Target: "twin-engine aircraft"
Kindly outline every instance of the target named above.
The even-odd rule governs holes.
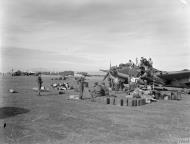
[[[138,66],[134,65],[124,64],[123,65],[119,65],[119,67],[115,66],[111,67],[111,65],[109,70],[99,70],[107,73],[104,78],[103,80],[105,80],[107,78],[111,79],[112,81],[116,83],[119,81],[123,82],[124,84],[128,84],[130,80],[132,77],[137,79],[137,82],[143,85],[146,80],[147,84],[153,84],[156,86],[172,87],[183,88],[190,88],[190,70],[184,69],[186,70],[178,71],[171,71],[173,72],[161,71],[156,69],[152,67],[147,68],[147,66],[145,65]]]

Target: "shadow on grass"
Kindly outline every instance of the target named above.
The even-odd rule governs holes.
[[[27,113],[30,111],[28,109],[15,107],[3,107],[1,108],[0,109],[0,119],[4,119],[5,118],[15,116],[19,114]]]

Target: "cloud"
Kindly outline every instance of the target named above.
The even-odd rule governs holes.
[[[92,63],[95,65],[94,69],[101,67],[105,67],[111,58],[113,64],[117,64],[121,62],[126,62],[129,58],[132,59],[142,56],[153,57],[157,60],[161,57],[166,58],[169,53],[173,54],[177,53],[180,55],[182,51],[188,51],[190,44],[189,38],[190,36],[190,21],[188,17],[190,13],[189,9],[186,7],[184,8],[179,1],[153,0],[144,0],[140,1],[136,0],[116,0],[61,0],[40,0],[36,1],[30,0],[19,0],[15,1],[9,0],[3,1],[3,9],[5,17],[3,23],[2,42],[5,47],[24,48],[23,50],[14,51],[11,55],[16,58],[19,62],[24,59],[30,58],[30,62],[38,63],[42,66],[48,67],[47,62],[42,63],[43,59],[47,59],[50,68],[55,63],[65,63],[63,67],[70,67],[65,64],[70,63],[74,68],[79,63],[78,65],[81,69],[90,67],[88,63]],[[7,55],[7,59],[14,65],[13,61],[11,61],[10,50]],[[52,51],[56,54],[49,53],[44,51]],[[162,68],[163,63],[158,65]],[[32,67],[36,67],[34,63]],[[163,64],[168,65],[168,63]]]
[[[132,1],[128,0],[124,1],[119,0],[117,1],[110,0],[112,1],[105,0],[99,1],[86,0],[78,1],[74,0],[68,1],[69,0],[59,1],[45,1],[41,0],[37,1],[27,0],[28,1],[23,0],[13,1],[7,0],[8,2],[5,1],[6,16],[6,20],[8,24],[13,24],[10,26],[15,26],[15,29],[19,31],[23,29],[25,31],[27,30],[32,31],[36,29],[37,31],[45,28],[51,23],[55,24],[59,24],[66,27],[69,26],[90,27],[94,27],[105,28],[104,25],[106,25],[112,30],[114,25],[116,30],[122,30],[123,27],[128,30],[134,27],[134,29],[141,25],[144,20],[146,21],[155,17],[155,16],[159,16],[160,11],[163,10],[163,14],[166,12],[165,8],[172,8],[168,2],[162,3],[164,2],[155,1],[153,2],[149,0],[137,1],[138,0]],[[133,23],[136,22],[140,24],[136,26]],[[122,27],[120,29],[117,27],[118,25]]]
[[[187,5],[189,3],[185,0],[180,0],[181,3],[185,5]]]

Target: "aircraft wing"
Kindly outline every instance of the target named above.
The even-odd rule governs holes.
[[[187,71],[180,71],[172,72],[168,72],[164,74],[158,75],[159,77],[165,79],[166,80],[170,80],[168,81],[173,80],[175,79],[176,80],[185,79],[186,78],[190,80],[190,71],[189,70]]]
[[[108,73],[109,71],[110,70],[106,70],[100,69],[100,71]]]

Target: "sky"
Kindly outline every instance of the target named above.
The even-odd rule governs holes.
[[[130,59],[134,61],[136,57],[144,57],[153,59],[153,66],[158,69],[171,71],[175,70],[190,69],[190,0],[8,0],[1,1],[0,16],[0,47],[1,45],[0,71],[5,72],[9,71],[13,68],[15,70],[40,70],[61,71],[65,70],[86,71],[97,71],[100,69],[108,69],[111,61],[111,65],[118,65],[121,63],[126,63]]]

